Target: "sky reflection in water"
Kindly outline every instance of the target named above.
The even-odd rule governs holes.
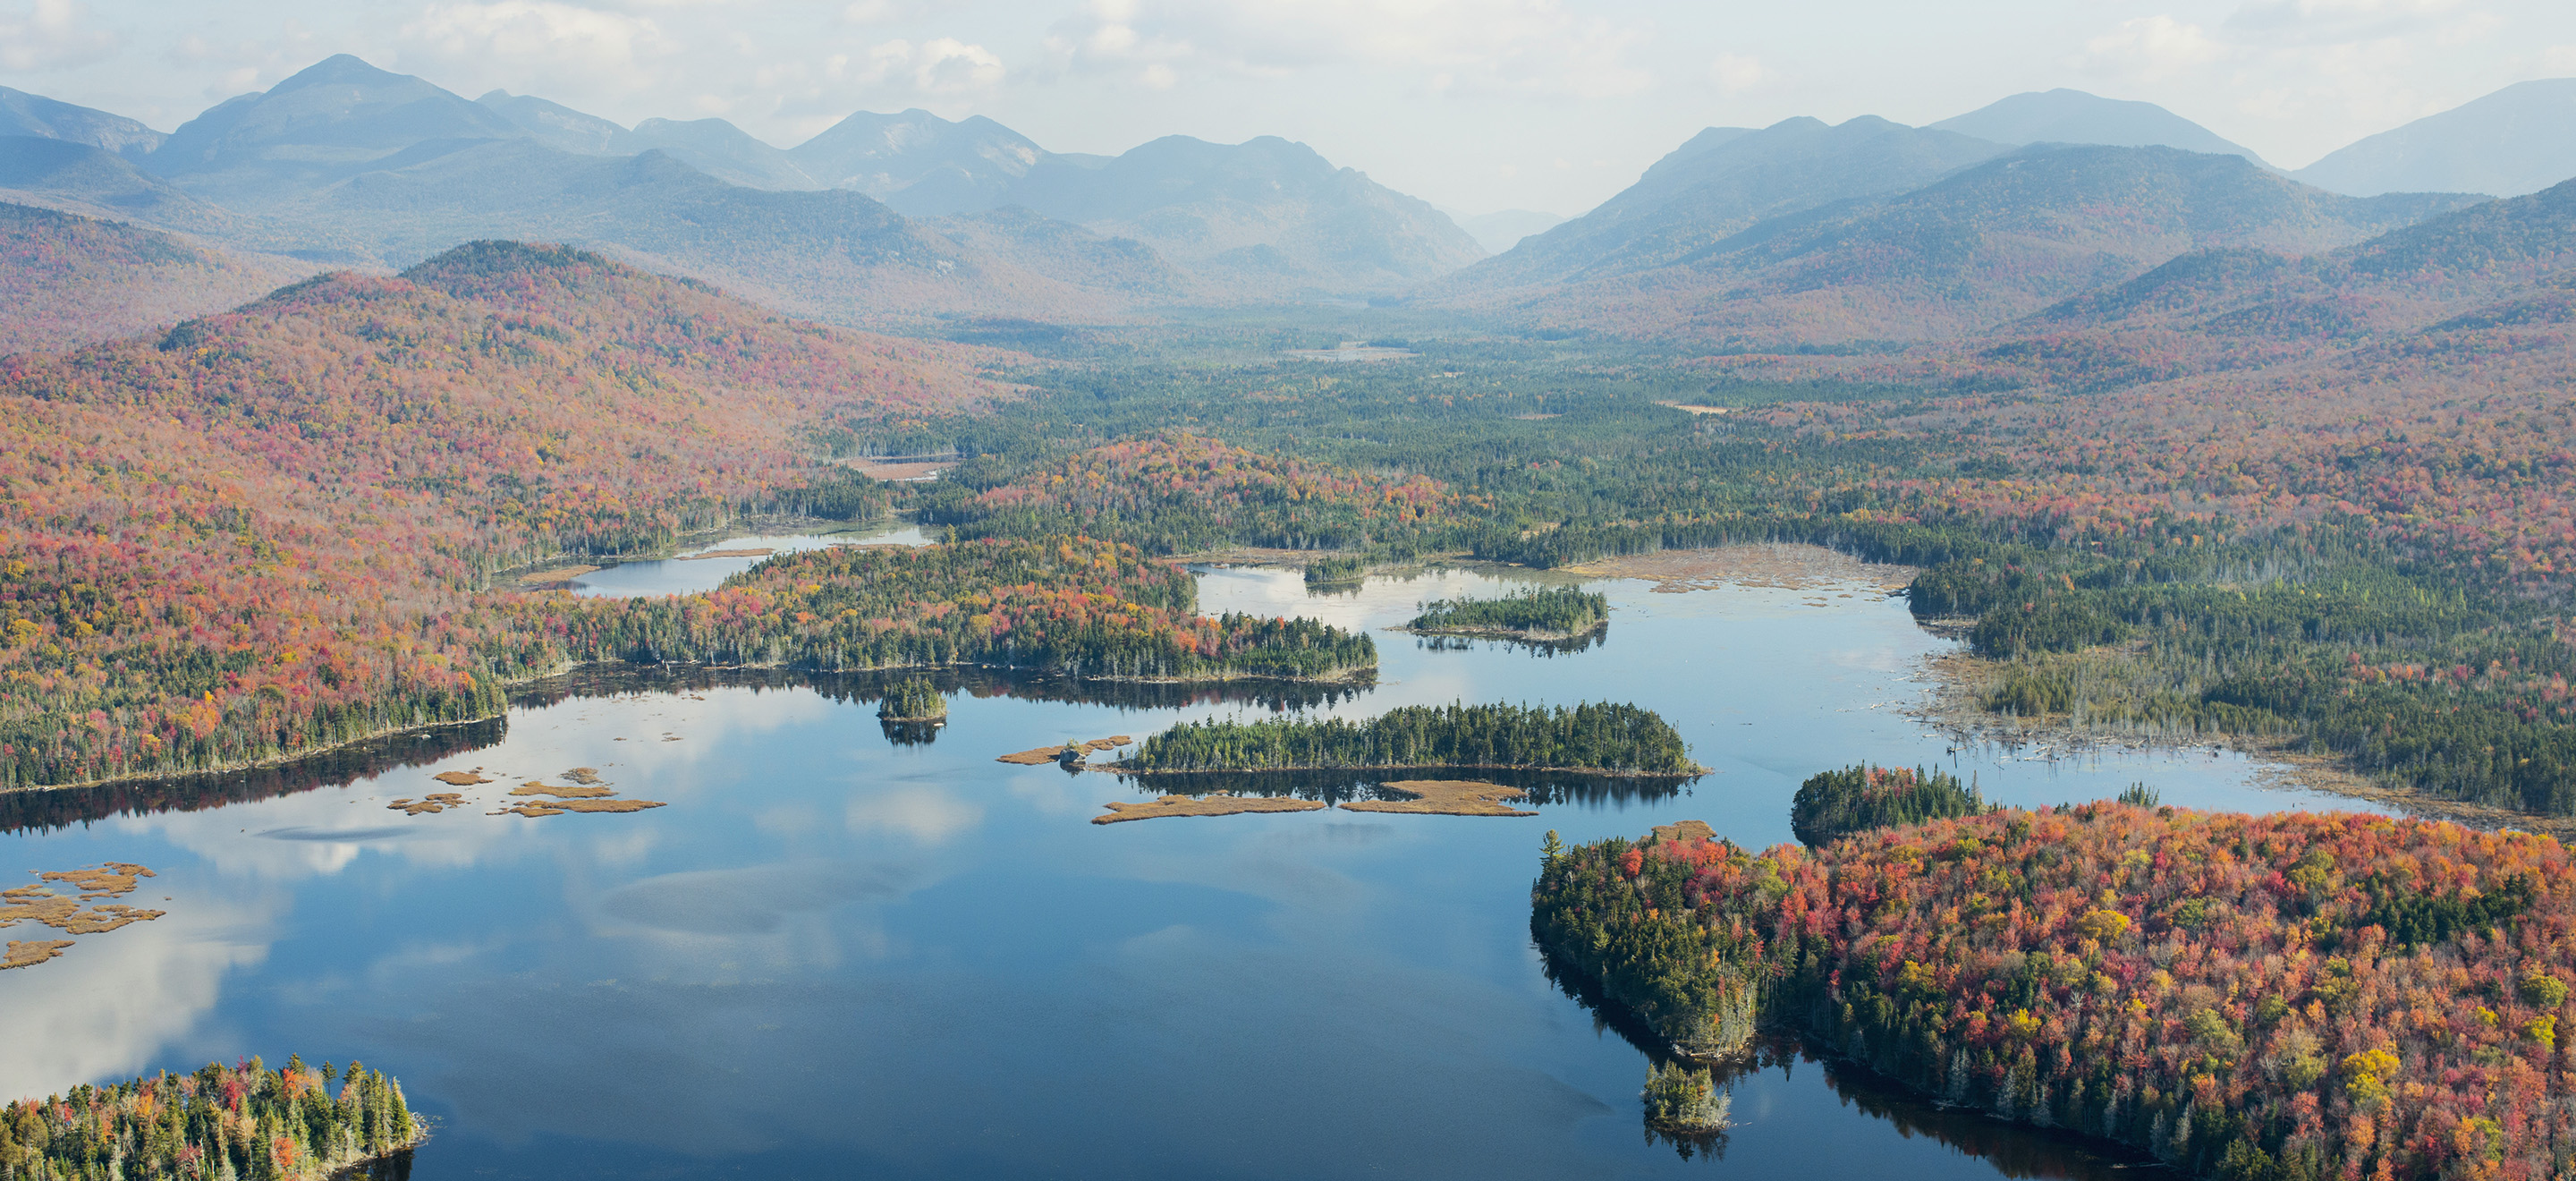
[[[1412,702],[1631,700],[1663,712],[1716,772],[1672,796],[1548,804],[1532,819],[1306,813],[1090,825],[1102,801],[1147,794],[1117,777],[993,763],[998,753],[1269,706],[1215,701],[1149,709],[964,692],[929,746],[890,744],[866,701],[792,687],[716,687],[567,698],[513,710],[502,741],[346,783],[192,811],[122,814],[102,804],[9,837],[23,870],[135,859],[161,871],[138,895],[169,917],[81,940],[62,960],[0,976],[0,1093],[11,1095],[250,1053],[364,1061],[402,1077],[415,1105],[442,1120],[416,1177],[780,1176],[1630,1176],[1720,1170],[1747,1176],[2108,1177],[2109,1165],[2068,1142],[1917,1104],[1797,1054],[1734,1083],[1736,1126],[1715,1162],[1646,1141],[1637,1114],[1644,1055],[1548,980],[1527,936],[1527,889],[1546,828],[1577,842],[1694,817],[1755,848],[1788,839],[1787,799],[1805,774],[1862,759],[1974,771],[1989,798],[2026,805],[2098,798],[2145,778],[2175,804],[2266,809],[2347,806],[2331,798],[2256,787],[2245,760],[2196,754],[2052,763],[1961,756],[1898,709],[1921,692],[1921,661],[1946,648],[1878,592],[1733,589],[1664,596],[1631,581],[1603,583],[1615,606],[1605,644],[1547,658],[1492,642],[1452,651],[1383,631],[1380,686],[1322,709],[1356,717]],[[1350,627],[1400,624],[1419,599],[1499,590],[1495,578],[1454,570],[1313,598],[1293,572],[1215,568],[1202,578],[1203,609],[1311,614]],[[670,804],[633,815],[485,816],[514,781],[596,766],[621,794]],[[430,772],[474,765],[510,775],[468,793],[477,807],[409,818],[384,803],[438,789]],[[703,580],[713,562],[661,564],[669,579]]]

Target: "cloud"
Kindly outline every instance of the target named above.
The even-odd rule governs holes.
[[[2126,20],[2110,33],[2089,40],[2081,64],[2090,72],[2152,82],[2187,74],[2217,62],[2229,54],[2227,49],[2199,26],[2179,21],[2168,14]]]
[[[2447,16],[2461,10],[2463,0],[2248,0],[2222,26],[2231,38],[2267,42],[2342,42],[2396,36],[2428,29],[2442,24]]]
[[[2542,60],[2546,68],[2554,72],[2576,72],[2576,44],[2549,47],[2542,52]]]
[[[1755,88],[1770,78],[1773,73],[1758,59],[1750,56],[1723,54],[1715,59],[1710,68],[1710,78],[1727,94],[1736,94]]]
[[[495,3],[433,4],[400,30],[408,58],[416,55],[472,71],[506,69],[523,87],[531,66],[558,77],[568,73],[591,85],[625,89],[643,88],[656,80],[645,59],[668,54],[674,47],[652,19],[543,0],[501,0]]]
[[[984,815],[981,805],[955,799],[932,788],[900,788],[852,799],[847,806],[845,821],[853,834],[900,833],[922,844],[938,844],[980,825]]]
[[[92,63],[110,57],[122,47],[123,37],[111,31],[83,27],[89,14],[86,6],[69,0],[34,0],[31,9],[0,11],[0,67],[17,72],[63,69]]]
[[[1195,73],[1281,78],[1308,70],[1349,65],[1392,68],[1437,91],[1599,97],[1633,94],[1652,85],[1652,73],[1629,59],[1644,38],[1640,31],[1599,18],[1579,16],[1554,0],[1117,0],[1092,0],[1081,13],[1054,26],[1045,43],[1059,68],[1163,86]]]

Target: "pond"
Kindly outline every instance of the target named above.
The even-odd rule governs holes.
[[[1856,761],[1954,766],[2005,803],[2101,798],[2143,778],[2174,804],[2255,809],[2350,807],[2340,799],[2258,786],[2257,766],[2233,755],[2120,753],[2052,762],[1954,744],[1905,714],[1943,641],[1877,588],[1653,590],[1643,581],[1601,581],[1614,609],[1603,641],[1576,652],[1379,633],[1381,681],[1352,694],[1124,689],[950,674],[951,720],[927,742],[894,740],[873,716],[877,681],[760,677],[576,678],[532,690],[504,721],[387,742],[314,769],[8,800],[9,847],[22,871],[136,861],[157,871],[130,900],[168,915],[79,941],[62,958],[0,977],[0,1094],[15,1096],[248,1054],[363,1062],[396,1075],[438,1128],[415,1162],[416,1177],[1189,1177],[1813,1175],[2106,1177],[2130,1164],[2068,1139],[1930,1107],[1787,1043],[1732,1083],[1735,1127],[1716,1151],[1649,1141],[1636,1099],[1648,1061],[1616,1022],[1552,982],[1528,935],[1527,891],[1547,829],[1579,842],[1694,817],[1753,847],[1789,840],[1787,802],[1806,774]],[[1178,719],[1296,707],[1363,716],[1406,702],[1631,700],[1671,719],[1713,773],[1680,789],[1554,791],[1528,819],[1314,811],[1092,825],[1105,802],[1155,794],[1114,775],[997,763],[996,755],[1074,739],[1145,735]],[[1512,578],[1450,569],[1316,597],[1293,571],[1212,567],[1201,572],[1203,609],[1305,614],[1372,629],[1402,623],[1422,598],[1498,593]],[[667,805],[631,814],[494,815],[515,782],[593,767],[619,796]],[[413,817],[387,803],[455,789],[469,805]],[[431,774],[480,767],[497,782],[450,789]],[[663,565],[674,586],[708,563]]]

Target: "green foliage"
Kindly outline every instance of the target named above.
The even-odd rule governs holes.
[[[1310,559],[1303,569],[1303,581],[1310,586],[1356,583],[1364,578],[1369,565],[1365,557],[1335,555]]]
[[[1814,847],[1853,833],[1890,826],[1981,814],[1989,808],[1973,789],[1954,775],[1938,770],[1882,768],[1862,763],[1845,769],[1818,773],[1805,781],[1793,797],[1791,817],[1793,833],[1803,842]]]
[[[1573,635],[1589,631],[1607,622],[1607,596],[1568,586],[1521,588],[1493,600],[1439,600],[1424,604],[1422,612],[1405,626],[1416,631],[1504,632]]]
[[[1134,547],[1079,538],[1021,541],[987,540],[926,547],[841,547],[777,555],[734,577],[708,595],[654,599],[548,598],[518,604],[522,626],[582,660],[770,666],[825,671],[967,664],[1048,671],[1077,677],[1144,680],[1333,679],[1372,672],[1376,661],[1372,639],[1309,620],[1195,615],[1195,583],[1185,571],[1144,558]]]
[[[888,721],[921,721],[944,718],[947,713],[946,699],[927,677],[911,677],[900,681],[891,688],[880,705],[879,718]]]
[[[273,1072],[253,1058],[230,1068],[214,1063],[187,1075],[162,1074],[103,1087],[84,1085],[45,1100],[22,1100],[0,1107],[0,1181],[68,1181],[75,1178],[214,1178],[316,1179],[340,1174],[342,1170],[409,1151],[426,1138],[426,1129],[408,1109],[398,1082],[353,1062],[344,1074],[329,1064],[317,1072],[296,1058]]]
[[[1696,1134],[1721,1131],[1729,1125],[1730,1096],[1716,1087],[1711,1070],[1678,1062],[1653,1062],[1641,1094],[1647,1125],[1660,1130]]]
[[[1655,713],[1632,705],[1584,703],[1571,708],[1494,705],[1406,706],[1358,723],[1337,718],[1182,722],[1148,738],[1126,767],[1137,771],[1182,771],[1448,767],[1535,768],[1684,776],[1705,770],[1692,762],[1678,733]]]

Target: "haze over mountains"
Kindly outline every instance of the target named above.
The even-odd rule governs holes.
[[[769,145],[721,119],[651,119],[631,128],[542,98],[497,89],[474,100],[340,54],[262,91],[223,101],[167,135],[116,115],[0,88],[0,200],[192,235],[198,270],[129,269],[128,303],[169,313],[209,309],[242,275],[289,276],[325,266],[391,270],[473,239],[503,238],[576,243],[652,270],[698,278],[780,310],[841,323],[926,330],[957,319],[1116,320],[1174,307],[1363,298],[1455,309],[1511,325],[1684,337],[1724,349],[1881,347],[1974,335],[2208,251],[2257,251],[2285,259],[2335,250],[2499,194],[2530,191],[2576,172],[2576,80],[2529,83],[2359,143],[2292,174],[2164,108],[2064,90],[2020,94],[1922,128],[1870,117],[1702,130],[1610,200],[1571,221],[1523,211],[1457,218],[1277,136],[1228,145],[1169,135],[1112,157],[1052,152],[991,119],[858,112],[792,149]],[[20,236],[123,242],[117,234],[20,216]],[[87,288],[28,304],[57,309],[107,305]],[[59,266],[42,272],[77,289],[95,273]]]

